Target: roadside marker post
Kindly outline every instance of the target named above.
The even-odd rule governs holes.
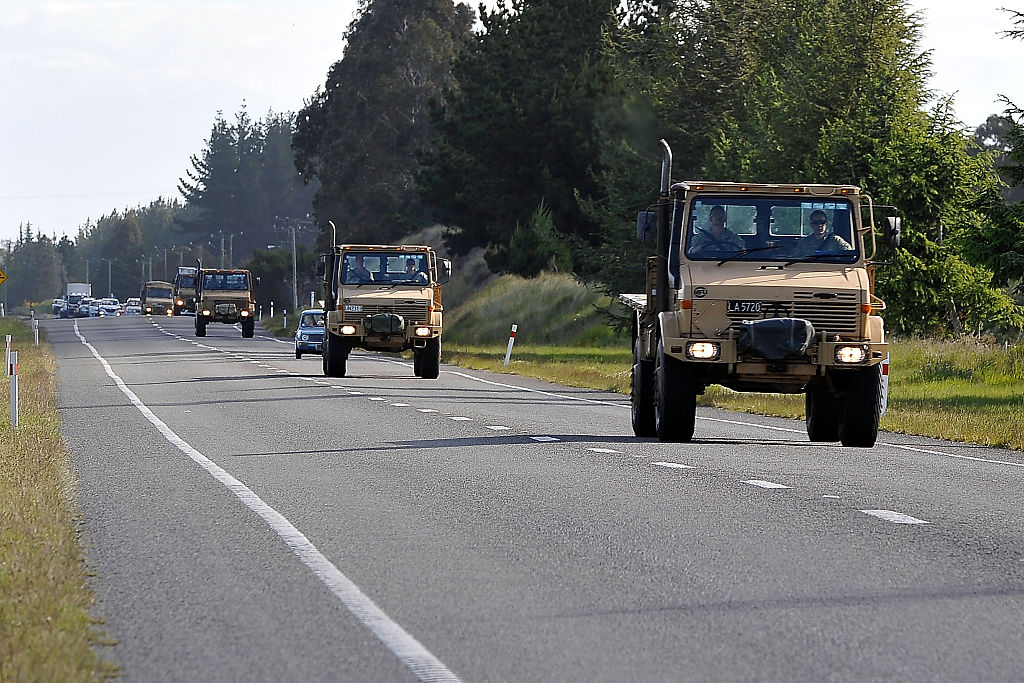
[[[272,300],[270,303],[270,318],[272,319],[274,316],[274,303]]]
[[[39,323],[38,319],[33,318],[32,322],[33,324],[34,341],[34,345],[38,347],[39,345]]]
[[[16,351],[11,351],[8,363],[8,370],[10,377],[10,406],[11,424],[12,428],[18,427],[18,355]]]
[[[6,335],[5,354],[5,366],[8,371],[8,376],[10,376],[10,360],[12,345],[12,335]]]
[[[514,342],[517,329],[517,324],[512,324],[511,329],[510,335],[508,343],[506,355],[504,361],[504,366],[508,366],[510,362],[510,358],[513,347]]]

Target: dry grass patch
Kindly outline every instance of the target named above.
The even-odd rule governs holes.
[[[19,428],[11,428],[9,380],[4,372],[0,400],[0,681],[83,681],[116,676],[116,667],[101,660],[93,648],[101,639],[87,610],[94,599],[88,587],[76,527],[75,483],[67,451],[59,430],[55,382],[56,363],[46,343],[34,348],[30,329],[11,318],[0,318],[0,334],[14,334],[13,346],[19,353]]]

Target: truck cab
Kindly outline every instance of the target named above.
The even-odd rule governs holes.
[[[142,314],[147,315],[173,315],[172,284],[164,281],[148,281],[143,284],[140,295]]]
[[[248,270],[240,269],[205,269],[200,266],[195,274],[195,302],[196,310],[195,333],[197,337],[205,337],[209,322],[217,322],[232,325],[240,323],[242,338],[250,338],[254,336],[255,322],[255,303],[251,293],[252,277]]]
[[[634,433],[670,441],[690,441],[694,433],[696,396],[712,383],[743,392],[805,393],[808,436],[814,441],[838,441],[851,446],[873,446],[883,405],[888,353],[881,313],[886,305],[873,294],[873,259],[876,246],[871,198],[857,186],[813,184],[746,184],[730,182],[691,181],[669,184],[663,169],[663,188],[656,211],[642,211],[638,217],[638,237],[659,242],[658,254],[647,262],[647,293],[621,295],[619,300],[631,310],[634,358],[631,387]]]

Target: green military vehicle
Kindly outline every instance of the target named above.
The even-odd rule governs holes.
[[[195,279],[195,301],[196,309],[195,332],[197,337],[206,336],[207,325],[212,322],[217,322],[232,325],[240,322],[242,338],[250,338],[254,336],[255,322],[255,305],[251,292],[252,279],[249,271],[241,269],[203,269],[200,264]]]
[[[450,278],[451,264],[449,260],[439,258],[429,246],[337,245],[321,258],[318,270],[323,277],[325,335],[322,354],[324,376],[345,377],[348,355],[353,348],[393,352],[412,350],[415,376],[435,380],[439,374],[442,328],[441,287]]]
[[[636,436],[656,436],[665,441],[689,441],[694,434],[696,397],[714,383],[741,392],[805,393],[806,429],[811,440],[873,447],[886,400],[888,355],[881,312],[886,304],[874,295],[875,211],[895,212],[891,207],[873,206],[872,198],[856,186],[811,184],[749,184],[696,181],[671,183],[671,150],[662,140],[664,156],[659,200],[653,209],[638,214],[638,238],[656,241],[656,253],[646,261],[646,293],[620,295],[620,301],[632,311],[633,368],[631,382],[632,426]],[[887,217],[886,235],[898,245],[899,217]]]

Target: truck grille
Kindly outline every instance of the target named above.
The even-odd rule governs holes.
[[[394,313],[400,315],[408,322],[424,322],[428,320],[427,302],[403,302],[391,305],[362,304],[362,312],[342,312],[343,320],[350,321],[361,321],[366,317],[381,313]]]
[[[728,313],[730,321],[729,329],[739,330],[744,320],[754,320],[785,317],[801,318],[811,322],[817,335],[822,333],[851,335],[858,333],[859,307],[856,293],[838,293],[835,298],[827,299],[816,298],[811,292],[794,292],[794,301],[762,301],[762,313]]]

